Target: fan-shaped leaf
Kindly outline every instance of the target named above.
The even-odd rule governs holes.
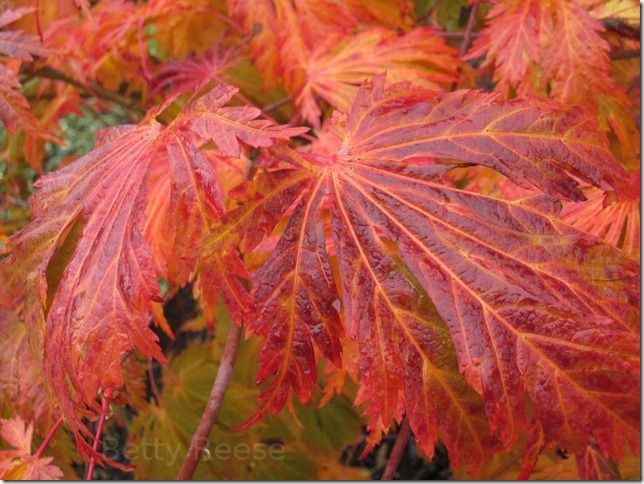
[[[38,180],[37,185],[40,189],[31,201],[34,221],[9,240],[9,255],[0,265],[5,283],[0,290],[0,300],[9,307],[28,296],[24,312],[25,320],[34,337],[36,348],[44,348],[44,368],[64,416],[71,426],[84,454],[92,452],[80,435],[88,432],[80,415],[98,411],[95,400],[99,390],[117,390],[123,387],[121,361],[128,352],[137,347],[149,358],[164,360],[155,335],[148,327],[152,302],[160,302],[156,267],[165,267],[171,276],[183,285],[193,269],[196,247],[209,223],[221,215],[223,209],[214,169],[192,142],[191,125],[208,137],[212,130],[198,123],[199,119],[215,119],[217,123],[232,123],[238,128],[228,139],[218,142],[228,150],[240,150],[238,136],[252,144],[266,146],[302,129],[278,130],[265,121],[253,121],[257,110],[248,107],[222,108],[234,91],[216,88],[214,95],[197,101],[197,107],[180,117],[167,129],[153,119],[154,110],[139,125],[110,128],[99,135],[96,149],[73,163]],[[151,166],[163,162],[171,174],[170,203],[160,210],[171,210],[171,217],[160,217],[170,225],[160,227],[172,242],[170,253],[156,252],[174,258],[185,251],[187,259],[154,263],[150,247],[144,237],[146,189]]]
[[[613,194],[605,195],[601,190],[593,189],[588,190],[587,194],[588,200],[584,202],[566,203],[563,208],[561,214],[564,221],[583,231],[601,237],[615,247],[623,248],[627,253],[633,256],[638,256],[640,249],[640,179],[639,171],[633,175],[630,190],[620,192],[619,197]]]
[[[332,322],[339,310],[350,337],[356,338],[360,347],[361,387],[359,401],[367,402],[366,411],[376,436],[405,408],[420,443],[430,452],[438,436],[446,442],[452,456],[467,463],[472,472],[481,466],[493,445],[479,407],[484,404],[489,426],[507,448],[528,428],[525,398],[532,400],[534,421],[543,423],[545,444],[581,450],[594,438],[605,455],[621,457],[625,442],[638,447],[639,357],[637,264],[605,245],[520,202],[508,202],[451,188],[441,181],[450,164],[436,164],[436,158],[492,166],[517,182],[577,200],[583,196],[566,171],[606,188],[625,186],[629,179],[610,154],[590,117],[577,110],[566,112],[534,99],[503,102],[492,96],[469,91],[437,96],[402,84],[385,91],[383,77],[362,88],[349,115],[336,119],[337,144],[307,153],[284,152],[278,156],[296,168],[262,199],[265,204],[277,202],[289,220],[277,248],[253,279],[253,291],[266,317],[275,319],[268,326],[261,317],[251,321],[251,328],[267,336],[259,379],[272,378],[260,398],[260,412],[275,413],[285,398],[285,384],[307,398],[315,368],[312,345],[328,356],[328,326],[318,324],[318,315]],[[321,197],[328,197],[332,243],[322,233]],[[336,256],[339,286],[328,274]],[[268,233],[279,219],[272,204],[272,223],[260,227]],[[292,348],[285,363],[284,346]]]
[[[456,51],[447,45],[443,39],[427,28],[417,28],[406,34],[401,36],[390,30],[379,28],[373,28],[344,41],[336,37],[331,37],[317,46],[304,58],[296,59],[294,64],[287,66],[287,70],[301,70],[304,75],[296,73],[292,75],[295,85],[290,87],[296,91],[295,103],[299,105],[305,118],[315,125],[319,125],[320,111],[315,97],[323,99],[336,109],[346,111],[350,106],[361,83],[365,80],[383,72],[387,72],[388,79],[392,82],[411,80],[419,85],[438,90],[445,88],[456,81],[459,64]]]
[[[255,119],[262,113],[259,109],[250,106],[230,107],[223,107],[239,90],[230,86],[220,85],[195,102],[184,114],[185,122],[189,122],[192,130],[204,139],[213,141],[225,155],[238,156],[240,152],[239,140],[254,147],[266,147],[272,145],[275,139],[286,139],[306,132],[307,128],[301,128],[276,126],[271,121]]]

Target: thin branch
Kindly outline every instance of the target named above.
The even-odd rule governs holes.
[[[49,66],[45,66],[35,71],[31,76],[42,78],[61,81],[71,85],[79,89],[91,97],[97,97],[107,101],[111,101],[137,115],[142,118],[145,113],[145,109],[137,105],[136,101],[130,98],[108,90],[96,83],[91,81],[86,85],[72,78],[60,71]]]
[[[623,50],[625,51],[620,51],[612,52],[610,55],[610,59],[614,61],[618,60],[622,60],[636,58],[640,57],[640,51],[638,50]]]
[[[153,368],[153,360],[150,358],[148,358],[147,363],[147,368],[148,376],[150,383],[150,388],[158,406],[162,405],[161,401],[160,394],[155,378]]]
[[[102,400],[101,411],[97,427],[95,434],[93,443],[92,448],[94,452],[98,452],[98,447],[100,443],[103,430],[109,409],[109,405],[110,395],[104,394]],[[92,480],[95,466],[95,457],[91,455],[90,459],[85,476],[84,480]]]
[[[439,0],[435,2],[435,3],[424,15],[417,20],[418,25],[419,24],[426,24],[429,22],[433,15],[436,10],[440,7],[441,1],[442,0]]]
[[[505,471],[513,467],[516,463],[520,461],[521,457],[521,453],[518,453],[509,459],[500,466],[489,478],[491,481],[498,480],[499,477],[502,476]]]
[[[61,425],[63,421],[63,417],[59,417],[47,434],[34,455],[35,458],[40,458],[44,452],[46,448],[54,436],[57,430]]]
[[[265,114],[271,111],[279,108],[287,104],[291,101],[291,96],[286,96],[288,97],[283,98],[265,106],[262,110]]]
[[[465,54],[469,45],[475,18],[478,5],[478,0],[472,6],[469,15],[466,28],[461,45],[459,55],[462,58]]]
[[[239,34],[243,34],[244,33],[242,28],[239,24],[229,17],[218,12],[215,12],[214,15],[216,18],[230,27],[234,30]]]
[[[436,31],[435,34],[442,37],[449,39],[463,39],[467,33],[464,31]],[[475,39],[480,37],[482,35],[478,32],[470,32],[470,39]]]
[[[394,477],[401,460],[403,452],[408,441],[411,433],[409,422],[406,415],[400,426],[398,434],[393,448],[382,476],[380,480],[392,480]]]
[[[207,404],[196,431],[193,436],[185,459],[177,476],[177,480],[190,480],[198,464],[213,428],[227,388],[232,375],[241,337],[242,329],[238,325],[231,323],[224,350],[213,386]]]
[[[628,23],[617,18],[606,18],[601,21],[602,24],[606,29],[616,33],[622,36],[640,40],[641,35],[639,26],[635,27],[628,24]]]

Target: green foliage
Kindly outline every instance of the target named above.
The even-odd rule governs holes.
[[[343,472],[356,478],[368,476],[354,469],[343,468],[339,461],[339,450],[359,440],[361,423],[348,398],[340,394],[324,407],[319,409],[316,401],[307,407],[297,403],[293,414],[286,410],[277,416],[240,430],[235,428],[253,413],[258,392],[254,379],[260,340],[255,337],[242,343],[233,379],[229,386],[205,455],[195,474],[195,479],[314,479]],[[222,352],[223,336],[228,325],[227,321],[220,319],[216,338],[199,344],[193,344],[172,358],[162,372],[162,386],[159,405],[149,402],[132,421],[126,452],[134,466],[136,479],[175,479],[208,398]]]
[[[125,112],[117,106],[110,111],[101,113],[94,111],[90,106],[82,106],[82,115],[72,114],[61,117],[58,122],[60,138],[64,140],[62,145],[51,142],[46,144],[46,161],[44,165],[45,171],[51,171],[59,167],[64,160],[78,157],[88,153],[94,147],[98,130],[124,122]]]

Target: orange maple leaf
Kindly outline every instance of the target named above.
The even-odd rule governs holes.
[[[401,83],[386,90],[383,76],[362,87],[348,115],[337,117],[335,144],[308,151],[275,150],[277,166],[257,180],[261,191],[229,216],[232,220],[214,235],[204,260],[210,260],[228,236],[244,251],[251,250],[286,216],[288,222],[275,249],[254,276],[252,294],[258,309],[249,319],[250,329],[266,337],[258,379],[266,383],[255,418],[280,411],[292,389],[301,400],[308,400],[316,375],[316,353],[337,363],[344,334],[338,320],[360,347],[361,385],[357,401],[364,403],[374,443],[404,409],[420,445],[431,456],[436,439],[442,438],[455,462],[465,462],[474,473],[496,447],[493,435],[508,449],[530,425],[543,425],[543,445],[560,445],[577,452],[595,438],[604,456],[621,457],[625,441],[635,448],[639,439],[639,349],[637,297],[639,288],[637,263],[594,238],[581,233],[524,203],[510,202],[452,188],[441,181],[444,174],[455,165],[474,163],[495,168],[520,185],[575,200],[584,198],[569,172],[605,189],[626,187],[629,179],[609,151],[592,118],[580,110],[560,111],[557,106],[535,100],[500,101],[499,96],[465,91],[439,95]],[[331,243],[324,234],[324,217],[330,217]],[[525,398],[531,400],[532,416],[528,417]]]
[[[188,107],[168,128],[154,120],[160,109],[152,110],[141,123],[105,129],[99,135],[95,149],[64,168],[40,178],[36,184],[39,189],[31,201],[34,221],[8,241],[9,256],[0,262],[4,283],[0,290],[0,302],[9,307],[28,297],[23,309],[25,322],[34,333],[35,345],[44,349],[44,369],[64,417],[75,433],[81,452],[86,456],[95,454],[82,437],[89,434],[81,416],[99,410],[95,400],[100,389],[114,391],[124,387],[120,361],[135,347],[150,358],[165,359],[156,342],[158,338],[148,327],[152,302],[160,302],[156,268],[148,242],[144,238],[146,189],[151,166],[162,159],[171,173],[169,216],[163,218],[172,225],[156,236],[171,236],[175,247],[167,255],[175,258],[195,250],[208,223],[222,215],[223,209],[214,168],[194,144],[197,136],[215,140],[223,153],[240,153],[240,141],[252,146],[265,146],[306,130],[301,128],[279,128],[264,120],[256,120],[260,110],[252,107],[223,107],[237,90],[227,87],[218,87]],[[193,267],[177,258],[172,274],[181,284],[185,283]],[[218,136],[225,125],[225,136]]]

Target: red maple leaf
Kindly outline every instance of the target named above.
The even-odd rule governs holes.
[[[543,428],[545,445],[559,445],[580,451],[594,438],[605,455],[621,457],[625,441],[636,448],[639,436],[638,313],[634,305],[639,291],[637,264],[609,247],[520,202],[510,202],[456,189],[442,183],[442,177],[452,166],[475,163],[495,168],[520,185],[578,201],[584,196],[567,172],[608,190],[628,185],[626,173],[613,159],[592,118],[579,110],[561,111],[558,106],[535,100],[500,101],[497,96],[465,91],[439,95],[400,83],[385,91],[383,76],[363,86],[349,114],[336,118],[336,144],[305,152],[286,150],[273,153],[281,167],[261,176],[257,183],[262,189],[236,212],[214,237],[210,249],[219,251],[225,235],[244,251],[253,249],[284,215],[289,220],[275,249],[253,277],[253,294],[258,310],[250,320],[250,328],[266,337],[258,379],[267,383],[261,396],[258,416],[280,411],[292,389],[301,400],[308,400],[316,375],[316,352],[338,364],[343,337],[357,339],[360,352],[361,386],[357,401],[365,403],[374,442],[404,408],[420,445],[431,455],[437,438],[446,442],[451,457],[476,471],[494,448],[491,431],[508,449],[530,425]],[[326,236],[323,221],[330,216],[331,240]],[[528,417],[525,398],[531,400],[532,416]]]
[[[148,235],[172,237],[174,247],[167,255],[175,258],[195,250],[209,222],[219,217],[223,210],[214,169],[194,143],[196,134],[208,139],[215,137],[223,153],[240,152],[240,140],[252,146],[264,146],[304,131],[300,128],[279,128],[263,120],[255,120],[260,111],[251,107],[223,107],[236,90],[228,87],[218,87],[192,105],[167,128],[153,119],[159,110],[152,110],[140,124],[109,128],[100,133],[95,149],[71,164],[38,180],[39,191],[31,201],[34,221],[9,240],[9,256],[0,262],[0,266],[5,282],[0,291],[0,299],[7,307],[26,297],[37,298],[24,308],[25,321],[44,351],[44,370],[65,418],[75,433],[82,452],[86,455],[94,453],[81,437],[88,432],[79,412],[100,412],[95,400],[99,390],[118,390],[124,385],[120,361],[135,347],[150,358],[165,359],[156,342],[157,338],[148,326],[152,302],[160,302],[156,270],[149,244],[143,236],[145,191],[151,167],[161,159],[171,174],[171,202],[166,208],[171,211],[162,233]],[[184,284],[192,268],[185,263],[173,271],[173,277]],[[224,125],[228,127],[225,136],[218,136]]]

